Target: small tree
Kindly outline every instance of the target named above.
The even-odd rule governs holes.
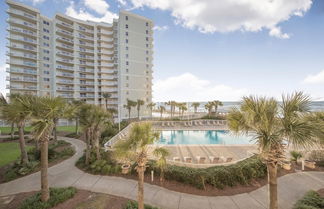
[[[194,102],[190,105],[193,107],[194,107],[194,113],[197,113],[197,110],[200,105],[200,103],[198,102]]]
[[[153,102],[152,102],[148,104],[147,107],[148,108],[150,109],[151,114],[151,118],[153,117],[152,113],[153,115],[153,110],[156,104]]]
[[[136,103],[138,115],[138,119],[140,119],[140,109],[143,104],[144,106],[144,101],[139,99],[138,99]]]
[[[137,166],[136,165],[136,170],[138,174],[138,209],[144,209],[144,173],[146,169],[147,160],[148,152],[147,146],[152,143],[159,138],[159,133],[152,131],[151,124],[147,123],[138,124],[140,123],[135,123],[130,132],[129,138],[116,144],[115,148],[115,152],[117,156],[121,157],[122,156],[129,156],[132,160],[136,162]]]
[[[158,148],[157,148],[153,151],[153,155],[159,159],[156,162],[156,164],[160,171],[160,182],[162,183],[164,180],[164,172],[166,168],[167,164],[167,162],[166,157],[170,154],[168,150],[162,147]]]
[[[209,118],[210,116],[213,108],[213,104],[211,102],[207,102],[209,103],[205,104],[205,109],[207,110]]]
[[[213,101],[211,103],[214,108],[215,114],[217,114],[217,111],[219,106],[223,106],[223,103],[221,101],[217,100]]]
[[[108,109],[108,100],[111,96],[111,94],[107,92],[104,92],[102,95],[105,100],[105,105],[107,111]]]
[[[159,106],[158,109],[160,113],[160,119],[162,119],[163,112],[166,110],[164,106]]]
[[[124,105],[124,109],[125,107],[128,111],[128,114],[130,120],[131,115],[131,111],[132,107],[134,107],[138,104],[136,103],[138,102],[134,101],[127,99],[127,103]]]

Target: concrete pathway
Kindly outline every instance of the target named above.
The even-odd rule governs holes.
[[[258,189],[253,192],[230,196],[220,196],[210,197],[193,195],[176,192],[165,189],[155,185],[145,184],[145,203],[157,206],[163,209],[255,209],[267,209],[267,187],[265,186]],[[119,196],[136,200],[137,190],[137,181],[116,177],[93,175],[85,173],[74,166],[75,163],[82,155],[85,145],[82,141],[68,138],[61,138],[71,143],[76,148],[76,154],[72,157],[66,160],[61,163],[49,168],[49,182],[51,187],[62,187],[73,186],[77,188],[91,191],[104,193]],[[279,200],[280,209],[288,209],[292,207],[296,200],[300,198],[310,189],[317,190],[324,187],[324,172],[305,172],[301,173],[295,173],[278,178]],[[0,185],[0,196],[10,195],[24,192],[40,190],[40,172],[6,183]]]

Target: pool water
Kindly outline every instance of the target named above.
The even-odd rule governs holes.
[[[232,135],[229,131],[219,131],[213,130],[203,131],[181,130],[179,131],[161,131],[160,138],[156,143],[157,144],[171,145],[184,144],[223,144],[227,145],[244,144],[253,144],[252,140],[251,142],[252,137],[246,136],[236,136]]]

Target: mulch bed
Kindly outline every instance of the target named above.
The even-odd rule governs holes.
[[[104,194],[98,193],[82,190],[78,190],[74,197],[52,208],[53,209],[122,209],[126,205],[129,200],[125,198]],[[25,199],[31,196],[37,192],[28,192],[26,193],[21,193],[6,197],[14,197],[9,204],[5,204],[0,200],[0,209],[17,209]]]

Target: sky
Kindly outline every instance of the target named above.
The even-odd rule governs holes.
[[[282,94],[287,94],[296,91],[303,91],[311,96],[313,100],[324,101],[324,0],[183,0],[16,0],[37,8],[48,17],[52,17],[57,13],[61,13],[84,20],[102,21],[111,23],[113,18],[118,18],[118,10],[126,10],[149,18],[154,21],[154,47],[153,100],[158,102],[171,100],[182,101],[207,101],[211,100],[232,101],[239,101],[243,96],[252,95],[269,96],[280,99]],[[6,93],[5,69],[6,49],[6,20],[8,16],[4,11],[8,8],[4,1],[0,1],[0,91]]]

